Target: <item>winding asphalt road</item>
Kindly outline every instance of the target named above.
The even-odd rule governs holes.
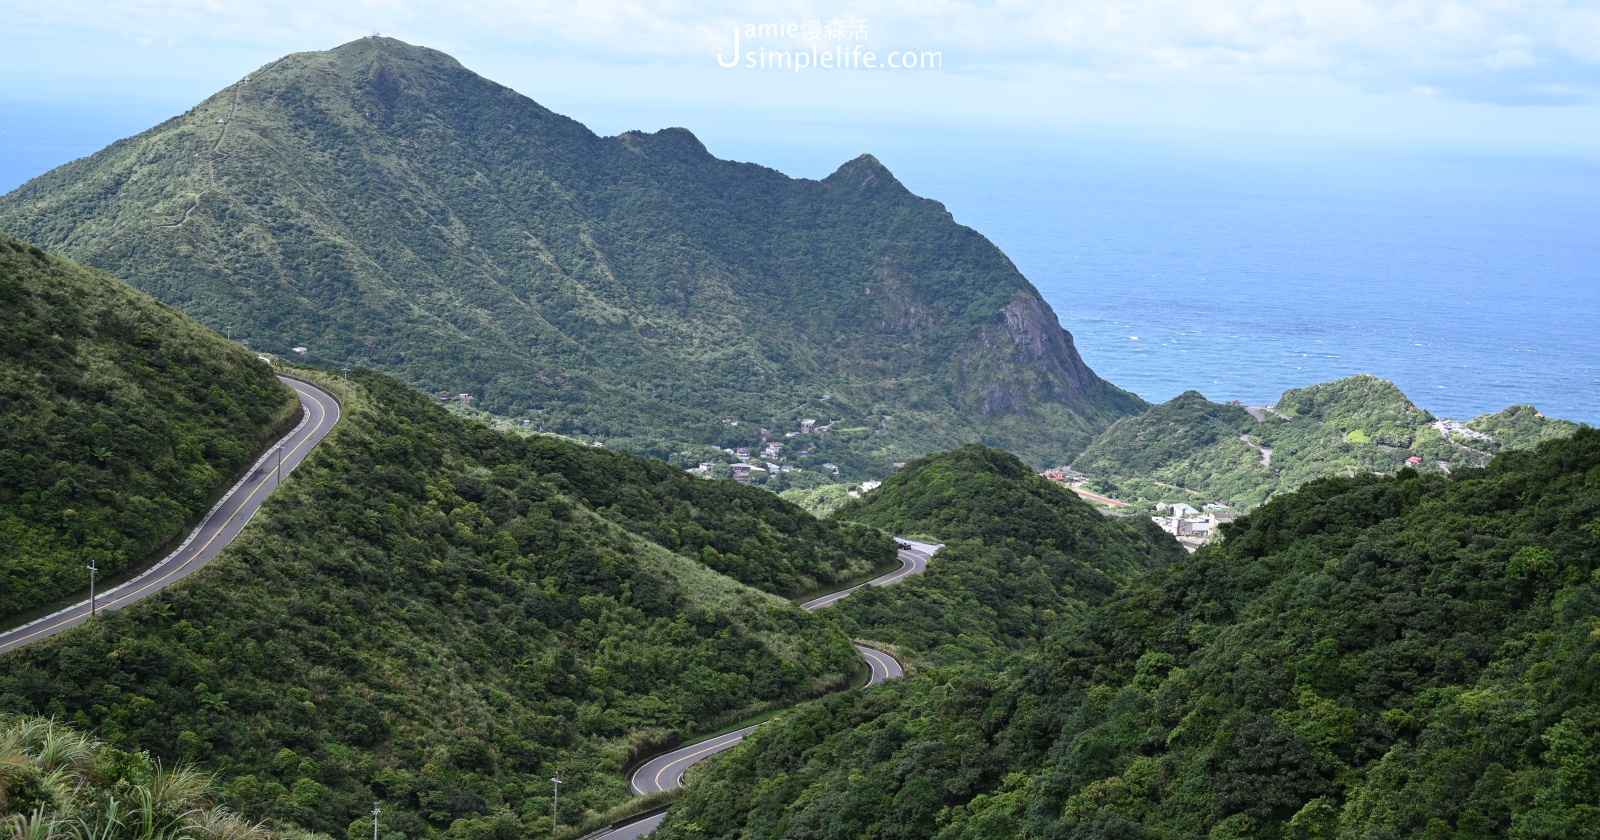
[[[95,606],[98,611],[116,610],[170,586],[206,564],[233,541],[276,487],[331,430],[341,417],[340,405],[330,393],[302,381],[282,376],[278,377],[299,394],[303,415],[302,422],[265,454],[201,521],[180,547],[139,576],[112,589],[96,594]],[[85,601],[0,635],[0,654],[15,650],[85,622],[90,616],[90,601]]]
[[[629,780],[630,790],[638,796],[682,787],[684,775],[691,766],[706,758],[734,747],[761,724],[757,724],[683,747],[649,760],[636,769]],[[899,551],[901,567],[895,571],[857,586],[824,596],[801,604],[803,609],[814,610],[828,607],[865,586],[886,585],[926,570],[928,561],[942,546],[896,538],[907,547]],[[858,644],[856,648],[866,660],[870,669],[868,685],[875,685],[903,675],[902,665],[891,656],[879,650]],[[591,835],[585,840],[631,840],[649,835],[661,822],[665,814],[653,814],[602,833]]]
[[[914,542],[901,538],[896,538],[911,548],[899,550],[899,558],[902,564],[900,569],[857,586],[827,595],[801,604],[802,609],[814,610],[830,606],[845,597],[866,586],[881,586],[896,582],[908,576],[921,573],[926,570],[927,561],[943,546]]]
[[[134,579],[97,595],[94,606],[101,611],[118,609],[170,586],[206,564],[233,541],[276,487],[332,429],[342,414],[333,395],[303,381],[278,377],[298,392],[304,413],[304,420],[261,458],[242,479],[217,503],[178,549]],[[760,723],[675,750],[646,762],[629,778],[630,790],[639,795],[682,787],[684,773],[698,761],[734,747]],[[91,616],[90,601],[84,601],[11,631],[0,633],[0,655],[82,624]],[[901,540],[900,569],[862,584],[803,603],[806,610],[824,609],[865,586],[882,586],[922,572],[941,545]],[[887,653],[861,645],[855,645],[869,664],[869,686],[904,675],[902,665]],[[628,840],[648,835],[662,822],[663,814],[656,814],[593,836],[591,840]]]

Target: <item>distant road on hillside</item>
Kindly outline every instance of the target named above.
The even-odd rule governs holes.
[[[634,771],[629,780],[630,791],[639,796],[682,787],[684,775],[690,767],[706,758],[734,747],[761,724],[756,724],[677,749],[649,760]],[[926,570],[928,561],[943,545],[923,543],[896,538],[904,547],[899,550],[900,568],[863,584],[802,603],[802,609],[813,610],[829,607],[863,587],[890,584]],[[855,646],[867,661],[870,671],[868,685],[875,685],[903,675],[901,663],[882,651],[859,644]],[[636,820],[590,836],[584,840],[632,840],[649,835],[662,821],[664,814],[654,813]]]
[[[277,486],[333,428],[342,415],[338,402],[330,393],[300,380],[282,376],[278,377],[298,392],[303,411],[303,421],[264,455],[201,521],[180,547],[141,575],[103,593],[96,593],[95,607],[98,612],[118,609],[164,589],[202,567],[230,545]],[[87,600],[0,635],[0,654],[15,650],[83,623],[91,614],[90,604]]]
[[[920,574],[926,570],[927,562],[942,546],[915,542],[900,538],[896,539],[911,548],[899,550],[899,557],[902,565],[898,570],[854,587],[826,595],[801,604],[802,609],[814,610],[830,606],[845,597],[866,586],[880,586],[896,582],[911,575]]]

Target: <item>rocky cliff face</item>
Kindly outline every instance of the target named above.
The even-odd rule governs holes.
[[[428,390],[473,393],[482,406],[544,427],[666,455],[683,442],[732,444],[731,418],[768,426],[820,415],[845,423],[889,413],[903,420],[867,440],[833,436],[839,462],[869,467],[974,440],[1016,450],[1036,463],[1063,461],[1113,420],[1145,404],[1094,376],[1033,287],[990,241],[953,221],[941,204],[912,195],[879,160],[864,154],[821,181],[793,179],[761,166],[718,160],[684,129],[604,137],[466,69],[446,55],[389,39],[365,38],[330,51],[288,55],[163,125],[47,174],[0,199],[0,226],[121,276],[257,349],[281,353],[303,345],[315,361],[383,367]]]

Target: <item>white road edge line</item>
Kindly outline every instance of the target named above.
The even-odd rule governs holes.
[[[153,573],[162,570],[186,550],[203,530],[220,508],[238,491],[244,487],[272,455],[302,430],[311,420],[311,410],[301,402],[301,419],[298,425],[285,434],[245,471],[242,478],[225,493],[207,512],[178,547],[140,574],[117,586],[96,594],[95,600],[110,602],[113,595],[141,581]],[[55,612],[5,632],[6,636],[16,634],[62,616],[87,604],[88,599],[67,606]]]

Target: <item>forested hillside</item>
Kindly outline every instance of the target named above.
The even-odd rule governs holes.
[[[117,280],[0,233],[0,547],[0,619],[87,588],[89,562],[109,576],[143,560],[182,532],[185,521],[205,511],[226,482],[248,464],[257,448],[284,430],[299,410],[293,394],[252,354]]]
[[[835,520],[864,523],[896,534],[929,536],[946,544],[923,575],[897,582],[894,586],[863,589],[831,608],[829,614],[849,635],[895,644],[905,657],[925,663],[991,658],[1044,635],[1057,624],[1149,571],[1182,559],[1183,549],[1144,518],[1108,518],[1060,485],[1037,475],[1013,455],[976,444],[914,461],[863,498],[850,501],[834,513]]]
[[[144,753],[119,750],[60,723],[35,716],[0,716],[0,834],[19,840],[50,840],[54,838],[97,838],[101,840],[161,840],[178,837],[206,840],[326,840],[325,836],[253,821],[217,803],[218,794],[207,774],[191,767],[165,765]]]
[[[761,426],[781,434],[812,418],[827,434],[809,438],[815,458],[870,477],[912,456],[978,439],[1006,447],[1041,465],[1069,459],[1100,429],[1146,404],[1094,376],[1037,291],[990,241],[954,220],[941,204],[912,195],[879,160],[863,154],[821,181],[791,178],[758,165],[718,160],[684,128],[602,137],[432,50],[375,37],[276,61],[168,122],[33,180],[0,200],[0,226],[116,274],[201,320],[278,354],[302,345],[312,362],[373,365],[434,393],[470,393],[481,407],[553,431],[668,457],[686,444],[756,445]]]
[[[1226,540],[1128,586],[1104,603],[1060,625],[1044,642],[1006,661],[943,668],[874,689],[807,704],[753,735],[675,807],[660,838],[992,838],[1592,838],[1600,835],[1600,432],[1585,428],[1530,452],[1503,453],[1482,470],[1320,479],[1226,527]]]
[[[1501,451],[1530,448],[1543,441],[1571,434],[1578,424],[1544,417],[1531,406],[1513,406],[1500,413],[1480,416],[1454,430],[1435,428],[1438,418],[1418,406],[1394,384],[1367,374],[1285,392],[1273,408],[1253,416],[1244,407],[1211,403],[1194,390],[1112,425],[1072,465],[1091,476],[1091,488],[1126,501],[1184,502],[1197,507],[1211,501],[1244,508],[1322,477],[1376,472],[1391,473],[1407,466],[1411,457],[1422,459],[1415,469],[1441,472],[1482,465]]]
[[[392,378],[362,371],[326,386],[343,397],[345,416],[337,428],[267,502],[260,517],[215,561],[174,588],[0,659],[0,711],[46,714],[89,730],[118,750],[148,750],[166,762],[199,761],[220,771],[219,795],[246,811],[341,835],[380,798],[387,827],[403,836],[520,837],[549,830],[551,775],[568,780],[560,801],[566,823],[629,798],[619,771],[640,748],[728,716],[792,703],[845,684],[859,661],[845,637],[821,618],[708,569],[702,561],[775,592],[797,591],[889,560],[894,544],[860,526],[817,521],[766,491],[695,478],[659,462],[546,437],[511,437],[456,419]]]

